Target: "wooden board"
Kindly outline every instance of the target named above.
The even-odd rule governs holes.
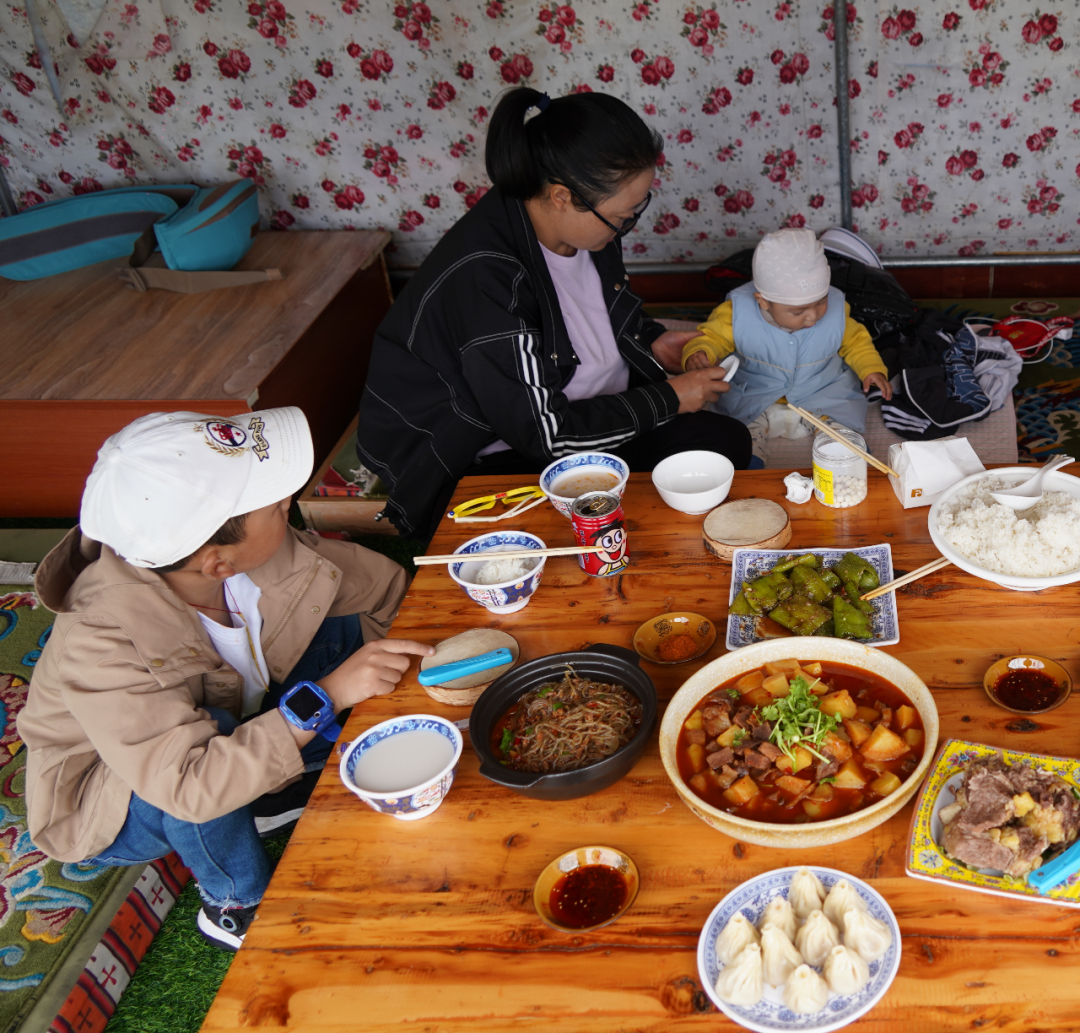
[[[858,1033],[1080,1029],[1080,984],[1073,978],[1080,955],[1076,914],[1063,908],[1002,899],[909,879],[902,873],[911,803],[883,825],[849,842],[808,850],[776,850],[735,841],[700,822],[677,798],[662,768],[655,735],[629,776],[598,795],[561,803],[535,802],[482,779],[474,753],[466,746],[454,785],[439,811],[418,823],[404,823],[370,812],[342,786],[335,769],[325,773],[275,874],[261,911],[206,1020],[205,1030],[231,1030],[259,1025],[324,1033],[392,1033],[406,1024],[436,1033],[478,1033],[522,1029],[597,1033],[737,1030],[710,1005],[698,981],[695,954],[698,935],[711,908],[742,880],[777,867],[805,862],[837,868],[869,881],[892,904],[905,938],[899,976],[882,1002],[850,1029]],[[526,609],[509,616],[491,615],[467,599],[441,566],[420,568],[391,634],[431,642],[479,625],[503,628],[519,639],[522,661],[599,641],[629,646],[635,627],[648,617],[671,609],[690,608],[723,623],[731,567],[703,554],[700,517],[685,516],[663,506],[645,474],[633,474],[624,499],[632,566],[622,577],[591,579],[570,558],[549,558],[541,586]],[[1038,646],[1077,678],[1080,595],[1074,585],[1030,595],[1013,593],[949,567],[900,592],[901,642],[888,649],[935,688],[943,738],[956,737],[1033,751],[1076,755],[1078,699],[1027,724],[990,704],[980,686],[982,673],[996,657]],[[892,543],[896,569],[910,570],[936,556],[926,529],[927,509],[902,510],[883,475],[870,471],[868,500],[847,511],[785,502],[781,472],[736,473],[731,497],[773,497],[792,517],[792,548]],[[642,871],[641,892],[624,918],[594,933],[568,936],[543,925],[530,904],[533,881],[547,862],[562,851],[589,842],[626,849]],[[392,715],[420,711],[460,719],[463,710],[432,702],[415,681],[415,664],[394,694],[355,707],[345,739]],[[673,668],[644,663],[664,703],[693,671],[725,651],[722,637],[703,659]],[[521,526],[554,545],[571,543],[570,523],[545,505],[522,515]],[[458,502],[508,486],[505,479],[466,478],[453,497]],[[468,535],[444,523],[430,549],[449,553]]]

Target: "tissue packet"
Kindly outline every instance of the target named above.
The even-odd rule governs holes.
[[[899,475],[898,479],[889,474],[889,480],[896,495],[905,509],[931,505],[950,487],[968,475],[986,470],[967,438],[962,436],[953,436],[927,441],[909,441],[889,446],[888,463]]]

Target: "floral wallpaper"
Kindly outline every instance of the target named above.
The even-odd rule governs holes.
[[[265,225],[278,229],[388,228],[394,232],[392,264],[415,266],[448,227],[485,193],[484,132],[499,91],[520,82],[553,94],[602,89],[624,98],[667,140],[651,209],[626,242],[627,261],[709,261],[749,244],[782,224],[820,229],[840,223],[833,48],[835,18],[845,16],[849,34],[853,194],[856,229],[886,255],[1076,250],[1080,229],[1080,0],[926,0],[908,5],[860,0],[839,13],[830,0],[345,0],[109,0],[78,38],[55,0],[31,0],[57,73],[60,106],[54,97],[23,2],[0,5],[0,161],[20,207],[85,191],[153,181],[213,182],[241,175],[258,184]]]

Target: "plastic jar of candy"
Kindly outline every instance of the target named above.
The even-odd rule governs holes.
[[[832,508],[844,508],[856,505],[865,499],[867,492],[867,463],[863,458],[822,431],[815,436],[813,448],[813,470],[814,494],[818,501]],[[862,436],[851,430],[837,426],[835,430],[865,451],[865,442]]]

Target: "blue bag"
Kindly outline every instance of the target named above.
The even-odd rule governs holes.
[[[259,211],[256,186],[249,180],[242,179],[206,189],[192,184],[121,188],[68,198],[36,206],[0,222],[0,276],[15,280],[33,280],[116,258],[129,257],[130,268],[121,272],[131,285],[141,290],[153,287],[190,292],[281,277],[277,270],[225,273],[247,253],[258,230]],[[160,250],[169,269],[141,268],[156,249]]]

